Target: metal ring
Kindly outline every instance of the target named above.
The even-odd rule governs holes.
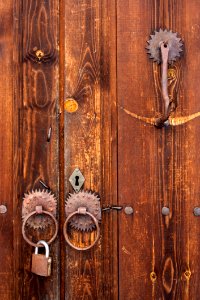
[[[29,213],[24,219],[22,226],[22,234],[25,241],[30,245],[34,247],[43,247],[43,245],[38,245],[38,244],[33,242],[28,239],[25,233],[25,225],[28,219],[32,216],[39,213],[35,212],[37,211],[32,211],[34,212]],[[53,215],[53,214],[47,211],[42,210],[42,214],[45,214],[50,216],[53,220],[55,224],[55,233],[52,238],[48,241],[47,242],[48,245],[52,243],[55,239],[57,235],[58,231],[58,224],[56,219]]]
[[[100,229],[98,221],[95,216],[90,213],[86,211],[85,214],[85,215],[89,215],[93,220],[96,226],[97,230],[97,235],[94,242],[89,246],[80,248],[72,244],[69,239],[67,232],[67,226],[69,222],[69,221],[74,215],[79,214],[81,214],[77,211],[71,213],[67,218],[64,224],[63,228],[63,232],[66,242],[74,249],[81,251],[87,250],[93,247],[97,242],[100,236]]]

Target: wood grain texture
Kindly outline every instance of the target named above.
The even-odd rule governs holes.
[[[109,4],[105,1],[95,1],[87,0],[81,1],[67,0],[65,8],[65,74],[66,78],[65,87],[65,98],[74,97],[79,105],[78,111],[73,114],[65,113],[65,197],[71,190],[68,180],[75,167],[79,167],[85,178],[84,189],[88,189],[98,193],[101,199],[101,204],[112,204],[116,195],[116,105],[115,54],[115,3]],[[66,245],[66,286],[65,299],[115,299],[117,295],[117,272],[116,249],[117,245],[116,228],[116,215],[111,216],[107,214],[103,219],[101,228],[102,238],[94,248],[81,254]],[[74,243],[81,245],[81,234],[73,232]],[[94,234],[85,234],[83,239],[91,242],[94,238]],[[113,118],[109,117],[113,111]],[[111,156],[115,148],[115,155]]]
[[[12,71],[15,76],[13,76],[13,99],[12,103],[13,119],[13,132],[12,136],[13,144],[13,199],[13,206],[13,264],[14,268],[13,277],[13,287],[14,299],[21,299],[23,292],[23,258],[21,226],[21,207],[23,190],[22,189],[23,178],[22,161],[22,146],[20,142],[21,135],[22,131],[22,109],[23,101],[22,92],[23,94],[22,87],[23,84],[22,79],[23,70],[22,59],[22,28],[22,1],[13,1],[13,61],[12,63],[13,67]]]
[[[58,18],[59,4],[57,0],[45,1],[30,1],[23,1],[23,14],[24,18],[23,27],[23,57],[24,61],[23,68],[23,109],[22,113],[23,123],[23,130],[21,138],[23,151],[23,192],[34,189],[43,188],[39,181],[41,179],[48,185],[53,193],[58,197],[58,180],[59,176],[58,163],[58,123],[59,119],[58,92],[59,89],[58,80]],[[60,298],[59,272],[59,248],[58,241],[50,245],[50,255],[53,261],[52,266],[52,275],[48,278],[42,278],[30,273],[31,255],[34,249],[24,242],[24,278],[23,299],[51,299],[55,300]],[[32,240],[45,239],[49,239],[54,230],[53,226],[46,231],[37,232],[27,228],[27,233]],[[36,55],[36,50],[41,50],[44,54],[43,58],[39,61]],[[52,134],[50,142],[47,142],[47,134],[50,127],[52,127]]]
[[[14,271],[13,266],[13,222],[12,224],[13,216],[13,186],[12,182],[13,178],[12,170],[13,162],[13,143],[12,139],[13,129],[13,121],[12,117],[13,111],[12,103],[13,99],[13,88],[12,75],[13,69],[12,65],[13,47],[13,24],[12,1],[8,1],[5,3],[0,3],[0,63],[1,67],[0,72],[1,79],[0,84],[0,126],[1,130],[0,137],[0,166],[1,164],[0,173],[0,205],[6,205],[7,209],[7,214],[0,214],[0,247],[1,251],[0,260],[0,294],[2,300],[10,300],[14,298],[13,287],[13,277],[12,275]],[[8,29],[8,24],[10,25]]]
[[[199,244],[199,219],[194,217],[193,208],[199,204],[199,182],[198,177],[199,161],[198,157],[199,127],[198,119],[179,127],[167,128],[156,130],[153,126],[144,124],[130,116],[126,118],[123,110],[119,109],[119,159],[119,203],[123,205],[128,204],[134,207],[134,217],[120,215],[119,228],[119,260],[120,264],[119,283],[120,299],[199,299],[199,286],[194,283],[199,281],[199,268],[198,264],[199,256],[197,248]],[[191,114],[199,111],[198,79],[199,57],[198,50],[199,46],[199,20],[198,16],[199,4],[195,1],[127,1],[127,7],[119,0],[117,18],[117,31],[118,47],[117,58],[118,66],[117,79],[119,105],[139,115],[150,116],[162,110],[162,102],[159,83],[159,67],[153,65],[145,53],[145,41],[149,39],[149,35],[154,29],[167,28],[179,32],[185,43],[185,54],[181,61],[174,66],[176,73],[175,82],[169,81],[169,90],[177,100],[178,106],[175,113],[177,117]],[[161,215],[162,206],[169,206],[170,214],[167,218]]]

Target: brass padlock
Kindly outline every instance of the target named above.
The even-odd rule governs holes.
[[[35,248],[35,253],[32,254],[32,265],[31,272],[41,276],[43,276],[47,277],[51,275],[51,264],[52,260],[49,256],[49,247],[47,243],[45,241],[41,240],[37,242],[38,246],[40,244],[44,245],[45,249],[45,255],[43,254],[38,254],[38,247]]]

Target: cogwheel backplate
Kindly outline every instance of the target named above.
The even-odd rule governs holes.
[[[28,193],[24,195],[23,203],[22,208],[22,218],[24,219],[27,215],[36,210],[36,206],[42,206],[43,210],[48,212],[55,216],[56,216],[56,213],[57,201],[55,197],[52,193],[45,190],[37,190],[33,191],[32,189],[32,192],[28,192]],[[37,229],[43,229],[50,225],[51,225],[51,218],[50,218],[44,214],[39,214],[34,216],[27,220],[27,225],[32,228]]]
[[[93,193],[89,191],[82,191],[73,194],[69,194],[69,195],[66,201],[65,208],[66,217],[67,217],[72,213],[76,211],[81,207],[85,207],[87,211],[93,215],[100,222],[101,218],[101,214],[100,199],[98,196]],[[95,225],[92,219],[87,215],[77,214],[70,219],[69,223],[71,227],[81,231],[92,231],[95,227]]]
[[[160,47],[160,43],[163,42],[169,46],[168,63],[171,64],[177,60],[180,56],[180,55],[183,50],[182,48],[183,44],[182,40],[177,35],[177,33],[174,33],[170,30],[166,30],[160,29],[159,31],[155,31],[155,33],[149,36],[152,38],[146,43],[150,44],[146,47],[148,54],[150,54],[150,58],[153,59],[154,62],[161,63],[162,60],[161,55]]]

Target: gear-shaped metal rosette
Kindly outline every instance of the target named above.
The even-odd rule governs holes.
[[[159,31],[155,31],[154,35],[150,35],[151,39],[146,43],[150,44],[146,47],[148,54],[150,54],[150,58],[153,59],[154,62],[161,63],[162,59],[161,56],[160,45],[163,41],[164,44],[169,46],[168,63],[171,64],[177,60],[180,56],[180,54],[183,50],[182,48],[183,44],[182,40],[177,35],[177,33],[174,33],[170,30],[166,30],[160,29]]]
[[[99,223],[101,219],[101,214],[100,199],[97,195],[89,191],[80,191],[79,193],[69,194],[69,195],[66,201],[65,208],[66,217],[75,212],[81,207],[82,208],[86,208],[86,211],[93,215],[97,220]],[[89,215],[85,214],[76,214],[70,219],[69,223],[71,227],[76,229],[80,231],[91,231],[96,227],[93,221]]]
[[[28,192],[28,193],[24,195],[23,203],[22,208],[22,217],[24,220],[26,216],[31,213],[35,211],[37,206],[41,206],[43,210],[48,212],[52,214],[55,218],[56,214],[57,201],[55,197],[52,193],[45,190],[37,190],[33,191],[32,189],[32,192]],[[29,219],[26,222],[29,227],[36,229],[44,229],[48,226],[51,225],[51,218],[50,218],[44,214],[40,213],[42,214],[37,214]]]

